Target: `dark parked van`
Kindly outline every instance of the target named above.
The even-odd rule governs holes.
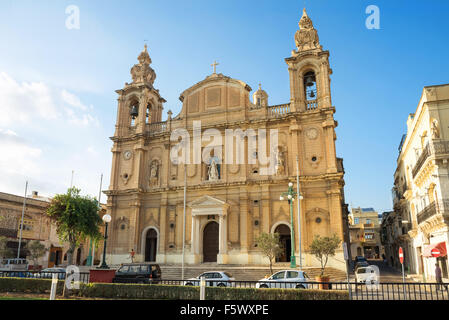
[[[128,264],[122,264],[120,268],[116,272],[115,276],[113,279],[113,283],[128,283],[151,284],[157,284],[161,278],[161,270],[159,265],[152,263],[132,263]]]

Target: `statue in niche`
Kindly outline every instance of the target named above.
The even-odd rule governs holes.
[[[219,175],[218,166],[215,158],[212,158],[209,166],[208,175],[210,181],[215,181],[219,179]]]
[[[279,175],[284,174],[285,168],[285,159],[284,152],[281,150],[279,149],[275,151],[275,166],[276,174]]]
[[[433,139],[437,139],[440,138],[440,134],[438,124],[438,122],[435,118],[432,122],[431,127],[432,137]]]
[[[158,182],[158,165],[157,161],[153,161],[150,168],[150,186],[156,186]]]

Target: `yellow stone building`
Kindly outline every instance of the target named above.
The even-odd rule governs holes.
[[[289,202],[280,200],[280,195],[287,191],[289,182],[293,182],[296,190],[296,158],[299,157],[300,191],[303,197],[300,204],[302,257],[304,266],[316,266],[320,263],[307,252],[314,235],[331,235],[335,233],[342,239],[349,239],[347,228],[347,206],[344,199],[343,160],[336,157],[334,107],[331,101],[329,52],[322,49],[315,29],[305,10],[294,38],[297,49],[286,59],[290,80],[290,102],[280,105],[269,105],[267,93],[259,87],[250,102],[251,87],[244,82],[215,72],[216,62],[213,73],[181,93],[182,110],[175,118],[168,110],[168,120],[162,122],[163,105],[165,101],[153,85],[156,75],[146,46],[131,71],[133,81],[119,91],[117,119],[113,138],[111,180],[108,192],[108,211],[112,217],[107,256],[110,264],[130,262],[129,253],[133,248],[137,261],[156,261],[160,263],[181,263],[184,255],[187,264],[214,262],[221,264],[266,264],[266,259],[257,248],[255,240],[262,233],[279,233],[286,249],[279,261],[290,261],[290,230],[294,228],[296,261],[299,261],[298,215],[296,200],[294,206],[294,225],[291,224]],[[345,269],[342,250],[338,250],[337,255],[330,261],[329,266]],[[194,138],[192,144],[181,138],[184,149],[177,149],[182,132]],[[239,154],[238,143],[228,144],[240,135],[244,136]],[[184,188],[186,184],[186,209],[184,221]],[[263,130],[267,131],[267,139],[263,140]],[[230,129],[235,135],[228,140]],[[257,140],[257,148],[251,143]]]

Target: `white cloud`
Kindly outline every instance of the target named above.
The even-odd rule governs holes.
[[[29,123],[37,116],[40,118],[50,120],[58,117],[58,112],[54,100],[51,95],[48,87],[42,83],[19,83],[17,82],[4,72],[0,72],[0,125],[4,126],[19,122],[22,123]]]
[[[37,160],[41,157],[42,151],[41,149],[31,146],[25,140],[21,138],[14,132],[10,130],[0,129],[0,167],[1,172],[11,175],[17,174],[20,175],[39,174],[40,170],[36,163]]]
[[[103,130],[91,104],[83,102],[83,98],[70,92],[66,89],[56,88],[42,82],[19,82],[4,72],[0,72],[0,192],[4,192],[22,195],[25,181],[29,181],[29,190],[35,190],[44,195],[51,196],[57,193],[65,192],[70,183],[71,171],[75,171],[74,185],[82,189],[83,193],[98,196],[98,179],[101,173],[107,174],[110,169],[110,159],[108,133]]]
[[[81,102],[80,98],[73,94],[63,89],[61,93],[61,96],[63,100],[64,101],[71,106],[78,108],[84,111],[88,110],[88,107]]]
[[[87,111],[93,110],[93,105],[88,106],[82,103],[81,99],[77,96],[64,89],[58,90],[50,87],[44,83],[40,82],[18,82],[4,72],[0,72],[0,126],[6,127],[21,124],[31,125],[37,121],[41,126],[41,120],[53,121],[51,120],[66,121],[70,124],[77,126],[99,125],[99,121]]]

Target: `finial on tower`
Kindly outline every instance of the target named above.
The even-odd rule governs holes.
[[[156,77],[154,70],[150,66],[152,61],[149,55],[148,50],[147,44],[145,42],[144,46],[144,50],[139,54],[138,59],[139,63],[133,66],[131,70],[131,74],[133,79],[133,83],[147,82],[148,83],[153,84]]]
[[[302,16],[299,22],[299,26],[300,30],[297,31],[295,35],[295,41],[298,51],[304,51],[312,49],[319,49],[320,47],[318,35],[316,30],[313,25],[312,21],[309,17],[306,11],[306,8],[304,7]]]
[[[308,17],[305,6],[303,9],[303,18],[304,16]]]

